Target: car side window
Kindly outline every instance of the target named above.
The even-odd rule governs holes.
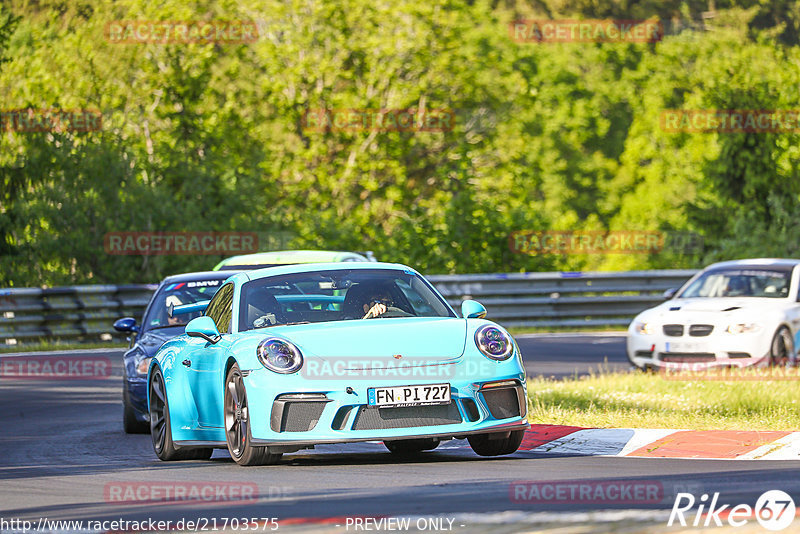
[[[422,316],[435,315],[435,312],[431,306],[427,304],[424,298],[420,296],[418,292],[406,281],[398,279],[396,280],[396,284],[402,292],[411,305],[416,315]]]
[[[233,282],[222,287],[213,298],[206,309],[205,315],[211,317],[215,323],[220,334],[230,333],[234,287]]]

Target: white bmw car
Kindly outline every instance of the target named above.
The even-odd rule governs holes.
[[[794,366],[797,361],[798,334],[800,330],[800,260],[780,259],[749,259],[712,264],[694,276],[676,291],[666,291],[667,301],[639,314],[628,327],[627,352],[629,360],[640,369],[654,369],[667,367],[700,368],[723,366],[735,367],[781,365]]]

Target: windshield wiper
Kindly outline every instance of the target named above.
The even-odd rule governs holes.
[[[296,322],[282,323],[268,324],[261,327],[255,327],[258,328],[264,328],[280,326],[298,325],[301,324],[310,324],[310,321],[300,321]]]
[[[185,327],[187,323],[181,323],[179,324],[163,325],[153,326],[149,328],[148,329],[148,330],[152,330],[168,328],[179,327]]]

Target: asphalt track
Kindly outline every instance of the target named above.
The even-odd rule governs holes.
[[[800,461],[739,461],[654,459],[556,455],[522,451],[507,457],[487,459],[476,456],[463,442],[450,442],[412,459],[397,459],[376,443],[328,446],[284,456],[279,465],[243,469],[232,462],[226,451],[216,451],[211,461],[164,463],[154,457],[148,435],[125,435],[121,429],[120,352],[112,353],[112,377],[89,380],[36,380],[2,377],[0,381],[0,531],[22,530],[2,521],[25,519],[35,522],[61,519],[155,521],[201,520],[209,532],[216,518],[218,530],[225,518],[277,518],[281,531],[367,532],[365,522],[359,529],[355,519],[400,516],[423,518],[422,530],[444,532],[510,532],[551,529],[559,532],[668,531],[666,522],[678,491],[696,495],[719,493],[719,503],[753,505],[764,491],[778,489],[800,499]],[[627,368],[621,337],[579,336],[519,338],[529,372],[560,374],[583,372],[607,359],[610,365]],[[578,480],[647,484],[661,487],[657,500],[617,499],[595,501],[515,496],[515,481],[574,481]],[[244,501],[224,492],[209,499],[163,503],[142,502],[143,496],[115,498],[113,490],[141,486],[152,489],[168,485],[253,488]],[[370,531],[391,531],[371,523]],[[98,356],[73,354],[68,357]]]
[[[553,334],[521,335],[515,336],[523,356],[526,372],[530,376],[550,376],[558,378],[576,375],[581,375],[600,370],[624,371],[632,368],[625,354],[625,338],[623,333],[593,333],[591,334]]]

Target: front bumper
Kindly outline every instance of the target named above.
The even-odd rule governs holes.
[[[680,336],[668,336],[661,334],[646,335],[629,332],[627,338],[627,353],[629,361],[640,368],[659,368],[700,369],[719,367],[749,367],[769,364],[769,347],[770,339],[758,334],[742,334],[714,333],[704,337]]]
[[[275,381],[275,375],[265,369],[253,369],[245,379],[249,407],[252,442],[289,451],[316,444],[434,437],[442,440],[489,432],[502,432],[527,428],[527,388],[524,374],[515,357],[505,362],[491,362],[496,372],[485,378],[467,377],[467,366],[458,363],[427,366],[425,377],[393,377],[364,374],[355,379],[341,378],[334,381],[317,382],[297,376],[287,376]],[[367,405],[367,390],[372,387],[423,385],[448,382],[452,401],[446,405],[377,408]],[[280,390],[275,389],[275,382],[280,382]]]
[[[146,377],[136,378],[125,378],[123,384],[123,401],[132,408],[134,414],[137,420],[143,422],[149,421],[149,411],[147,405],[147,382]]]

